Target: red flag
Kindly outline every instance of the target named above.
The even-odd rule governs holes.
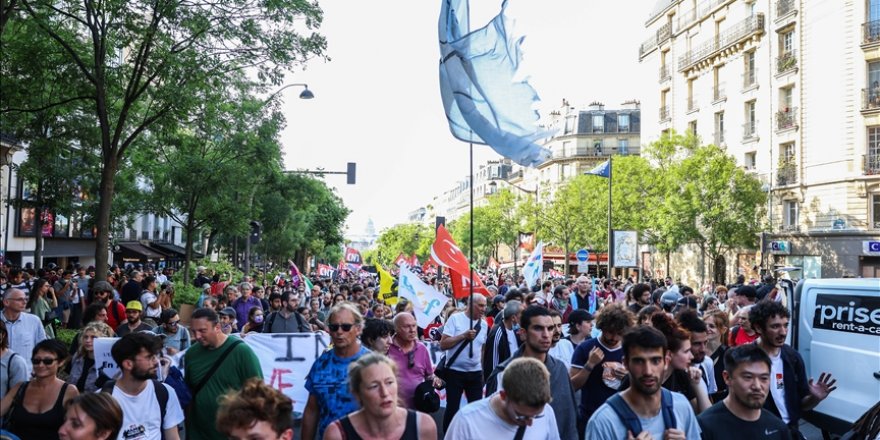
[[[403,264],[408,262],[404,254],[402,253],[400,253],[398,257],[395,260],[394,264],[395,264],[399,267]]]
[[[534,240],[535,237],[533,233],[519,232],[520,249],[521,248],[530,252],[534,249],[535,245]]]
[[[469,274],[470,269],[468,260],[467,259],[444,226],[440,225],[437,229],[437,236],[431,248],[431,254],[434,260],[443,266],[460,273]]]
[[[346,247],[344,258],[345,262],[352,265],[355,265],[359,267],[362,263],[362,259],[360,254],[358,250],[350,247]]]
[[[333,269],[332,266],[325,264],[319,264],[317,270],[319,276],[322,277],[328,277],[332,276]]]
[[[453,292],[453,296],[458,299],[470,296],[470,274],[462,275],[454,271],[451,271],[450,275]],[[473,290],[475,294],[481,294],[487,297],[492,296],[476,273],[474,273],[474,279],[473,277],[474,286]]]

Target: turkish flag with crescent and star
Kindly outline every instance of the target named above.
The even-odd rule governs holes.
[[[458,299],[470,296],[470,274],[461,274],[452,270],[450,275],[451,285],[452,283],[453,296]],[[478,275],[474,272],[473,279],[474,294],[481,294],[487,297],[491,297],[490,293]]]
[[[435,242],[432,244],[431,251],[432,258],[441,265],[462,274],[469,274],[470,268],[468,260],[460,249],[444,226],[440,225],[437,229]]]

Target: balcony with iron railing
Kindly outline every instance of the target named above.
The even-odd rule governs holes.
[[[780,75],[797,69],[797,58],[795,49],[781,55],[776,59],[777,75]]]
[[[719,83],[714,86],[713,91],[713,104],[721,101],[726,100],[725,83]]]
[[[875,112],[880,110],[880,85],[876,85],[869,89],[862,89],[862,99],[861,112]]]
[[[795,11],[795,0],[778,0],[776,6],[776,14],[777,18],[786,16],[790,13]]]
[[[796,115],[797,107],[787,107],[776,112],[776,131],[779,132],[783,131],[797,128]]]
[[[744,142],[748,141],[753,140],[757,137],[757,121],[749,121],[743,124],[743,140]]]
[[[692,24],[703,19],[720,6],[731,1],[732,0],[703,0],[694,8],[681,11],[677,16],[676,27],[676,33],[686,28]]]
[[[669,65],[662,65],[659,70],[660,82],[661,83],[665,82],[671,79],[671,74],[670,70],[671,70]]]
[[[743,82],[743,90],[747,90],[753,88],[757,86],[757,77],[756,73],[754,69],[748,70],[742,74]]]
[[[660,122],[671,120],[671,112],[669,106],[661,106],[659,110],[659,116]]]
[[[678,59],[678,70],[683,71],[696,64],[711,57],[716,54],[741,42],[756,34],[761,34],[764,30],[764,15],[759,13],[739,22],[722,32],[717,36],[699,45],[695,48],[687,52]]]
[[[880,175],[880,148],[875,148],[877,151],[866,153],[863,157],[864,168],[863,170],[865,175]]]
[[[867,45],[874,44],[880,42],[880,20],[874,20],[862,24],[862,31],[863,35],[862,44]]]
[[[781,162],[777,171],[777,185],[782,186],[796,184],[797,182],[797,170],[794,158],[793,157]]]
[[[641,44],[639,48],[639,54],[640,58],[665,42],[671,38],[671,25],[669,23],[663,25],[652,35]]]

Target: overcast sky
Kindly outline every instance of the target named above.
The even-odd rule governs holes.
[[[373,220],[377,231],[405,221],[407,213],[429,203],[432,196],[443,192],[468,175],[468,145],[455,140],[449,132],[439,95],[437,30],[441,0],[393,0],[359,1],[324,0],[321,5],[326,16],[320,32],[327,36],[330,62],[312,61],[305,71],[291,75],[288,82],[306,82],[315,95],[313,100],[297,100],[300,90],[290,89],[284,92],[284,111],[289,124],[282,137],[286,167],[344,171],[347,162],[357,162],[357,185],[346,185],[344,176],[325,177],[352,211],[347,221],[348,235],[362,234],[369,218]],[[565,98],[575,107],[599,100],[612,109],[624,101],[635,98],[639,44],[648,37],[644,23],[656,0],[510,0],[508,14],[516,20],[516,34],[525,35],[523,68],[542,100],[539,108],[542,117]],[[471,0],[471,28],[481,27],[500,11],[501,0]],[[498,156],[487,146],[475,145],[475,166]]]

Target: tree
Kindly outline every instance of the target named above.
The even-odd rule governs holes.
[[[386,229],[382,230],[377,240],[377,263],[389,265],[401,254],[408,257],[414,254],[422,260],[426,259],[430,253],[430,248],[434,241],[434,234],[432,228],[422,224],[412,223],[405,223],[396,225]]]
[[[248,87],[240,82],[237,87],[228,87],[214,91],[206,91],[194,118],[185,124],[173,123],[161,125],[163,130],[149,134],[143,139],[154,141],[153,149],[140,149],[138,156],[152,191],[147,203],[151,211],[171,218],[183,226],[186,238],[184,271],[185,279],[189,279],[189,263],[193,258],[194,238],[203,227],[209,226],[216,230],[244,232],[250,220],[257,218],[252,214],[255,192],[263,185],[271,172],[280,173],[280,149],[277,140],[284,121],[279,113],[268,111],[267,103],[250,96]],[[254,162],[264,166],[253,167]]]
[[[183,3],[170,0],[82,0],[19,0],[19,7],[27,21],[40,29],[32,38],[50,38],[65,56],[67,63],[79,73],[78,80],[68,84],[77,94],[55,104],[77,103],[96,119],[101,161],[101,173],[97,220],[96,266],[100,268],[107,265],[111,211],[117,174],[133,144],[158,121],[168,118],[175,120],[183,120],[199,100],[201,91],[222,87],[229,74],[245,71],[252,72],[261,86],[280,85],[285,73],[314,56],[322,56],[327,43],[322,36],[311,31],[321,24],[322,12],[315,2],[292,0],[269,2],[250,0],[228,3],[197,1]],[[98,278],[103,279],[106,273],[99,269]],[[313,33],[303,36],[297,30]]]

